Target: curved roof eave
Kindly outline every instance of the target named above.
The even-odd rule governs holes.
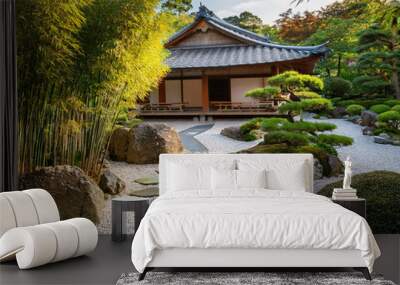
[[[327,42],[320,45],[314,46],[296,46],[284,45],[276,43],[271,42],[268,37],[264,37],[255,33],[242,28],[238,27],[219,18],[211,11],[204,6],[200,6],[200,8],[196,15],[196,19],[190,24],[184,27],[171,36],[166,43],[167,45],[177,39],[185,33],[197,25],[200,20],[205,20],[209,24],[226,33],[231,35],[236,38],[243,40],[244,42],[251,43],[268,47],[275,48],[290,49],[302,51],[308,51],[314,54],[325,54],[329,52],[329,48],[326,47]]]

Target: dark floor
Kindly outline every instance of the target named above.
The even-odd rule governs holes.
[[[135,271],[130,258],[131,244],[131,239],[121,242],[116,243],[111,241],[111,236],[105,235],[99,237],[99,241],[96,250],[87,256],[83,256],[72,259],[27,270],[19,270],[15,262],[4,263],[0,265],[0,285],[29,284],[29,285],[60,284],[77,284],[81,285],[88,284],[93,284],[100,285],[105,284],[110,285],[116,283],[122,273]]]
[[[81,285],[88,284],[115,284],[121,274],[125,272],[132,272],[134,269],[130,259],[130,253],[131,239],[118,243],[112,242],[110,236],[100,236],[98,245],[96,250],[88,256],[80,257],[73,259],[28,270],[19,270],[15,262],[6,263],[0,265],[0,285],[28,284],[37,285],[42,284],[77,284]],[[376,239],[382,252],[382,257],[376,261],[374,271],[384,275],[385,279],[391,280],[398,284],[400,280],[400,235],[375,235]]]

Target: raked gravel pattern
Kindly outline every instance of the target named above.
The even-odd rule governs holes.
[[[366,136],[362,134],[362,127],[358,125],[343,119],[329,119],[317,120],[307,117],[306,120],[313,121],[319,121],[333,123],[338,127],[330,133],[344,135],[354,138],[354,143],[350,146],[341,147],[337,149],[340,159],[344,160],[349,156],[351,157],[353,174],[362,173],[377,170],[385,170],[397,172],[400,172],[400,147],[398,146],[378,144],[373,141],[373,136]]]

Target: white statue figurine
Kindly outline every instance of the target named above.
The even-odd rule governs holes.
[[[352,163],[349,156],[346,160],[344,163],[345,167],[344,173],[343,188],[344,189],[352,189],[351,186],[351,179],[352,173],[351,166],[352,168]]]

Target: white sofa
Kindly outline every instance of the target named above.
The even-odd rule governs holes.
[[[42,189],[29,189],[31,190],[7,192],[0,193],[0,262],[16,259],[20,269],[27,269],[62,260],[86,254],[94,250],[97,244],[98,238],[97,228],[90,220],[83,218],[75,218],[61,221],[56,203],[50,194],[46,191]]]

